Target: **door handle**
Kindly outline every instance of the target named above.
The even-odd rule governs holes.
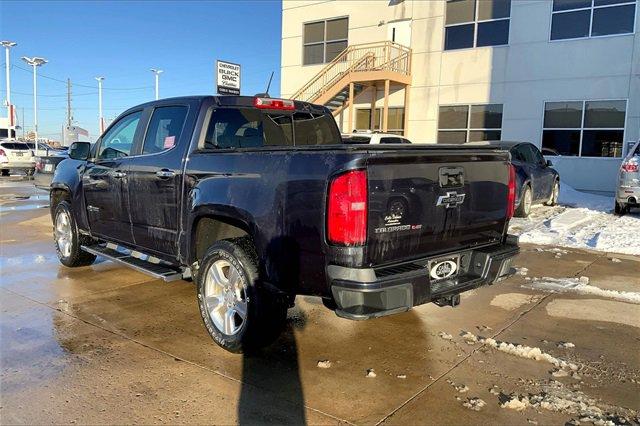
[[[162,179],[171,178],[175,177],[175,172],[167,169],[163,169],[158,171],[157,170],[156,175],[157,177]]]
[[[126,173],[120,171],[116,171],[111,173],[111,176],[115,178],[122,178],[126,177]]]

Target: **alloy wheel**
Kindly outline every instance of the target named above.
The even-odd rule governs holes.
[[[56,215],[55,228],[55,240],[58,248],[63,257],[68,257],[71,255],[73,234],[72,235],[71,221],[69,215],[66,211],[61,211]]]
[[[243,280],[238,270],[229,262],[223,259],[219,259],[212,263],[206,272],[204,290],[205,296],[204,300],[207,312],[211,320],[218,330],[227,335],[234,335],[238,333],[246,321],[248,298],[247,298]]]

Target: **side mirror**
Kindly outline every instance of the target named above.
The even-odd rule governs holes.
[[[546,166],[549,167],[553,166],[553,164],[551,160],[547,160],[546,162]]]
[[[91,148],[91,144],[87,142],[73,142],[68,149],[69,157],[76,160],[87,160],[89,157]]]

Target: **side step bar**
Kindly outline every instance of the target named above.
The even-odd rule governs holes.
[[[113,244],[98,244],[90,246],[81,246],[81,249],[85,251],[125,265],[158,279],[161,279],[167,282],[183,279],[183,271],[172,268],[164,264],[152,262],[144,259],[149,259],[149,256],[122,248]]]

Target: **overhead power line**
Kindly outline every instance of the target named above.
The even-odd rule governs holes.
[[[124,88],[110,87],[103,87],[103,90],[125,91],[146,90],[154,88],[154,86],[142,86],[138,87],[128,87]],[[67,80],[60,79],[53,77],[40,73],[38,73],[38,76],[44,78],[54,81],[62,83],[67,84]],[[12,65],[12,69],[14,67],[21,70],[31,73],[32,70],[16,65]],[[95,85],[86,85],[82,84],[74,83],[75,86],[87,88],[95,88]]]

